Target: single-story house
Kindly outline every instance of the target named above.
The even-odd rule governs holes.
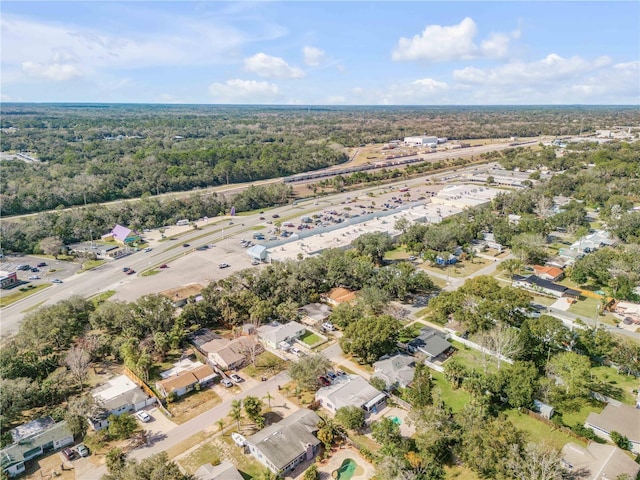
[[[104,235],[101,237],[103,241],[109,241],[113,240],[124,245],[128,245],[140,241],[140,235],[126,227],[120,225],[116,225],[109,233]]]
[[[268,346],[275,349],[278,347],[281,342],[290,343],[301,337],[305,333],[306,329],[303,325],[294,321],[292,321],[285,324],[274,322],[260,326],[258,329],[258,339]]]
[[[463,323],[453,319],[454,318],[449,318],[447,322],[443,327],[445,331],[452,334],[465,339],[468,333],[468,327]]]
[[[16,272],[0,271],[0,288],[2,289],[11,288],[19,283]]]
[[[356,296],[355,291],[342,287],[336,287],[321,296],[322,300],[330,305],[335,306],[355,300]]]
[[[311,461],[317,454],[321,443],[315,435],[318,430],[318,425],[321,419],[316,413],[308,409],[300,409],[279,422],[267,427],[247,438],[247,446],[251,454],[261,463],[274,473],[279,475],[283,475],[293,470],[296,466],[305,461]]]
[[[312,303],[302,307],[298,310],[301,316],[301,323],[310,326],[318,326],[327,320],[331,313],[331,307],[322,303]]]
[[[533,268],[536,275],[541,279],[553,282],[561,280],[564,276],[564,271],[560,268],[553,266],[547,266],[549,265],[542,266],[538,265],[534,265]]]
[[[636,479],[640,471],[640,465],[636,463],[622,450],[615,446],[590,442],[586,448],[579,445],[573,442],[569,442],[562,448],[562,463],[565,468],[570,471],[580,475],[580,480],[615,480],[625,475],[630,479]]]
[[[415,367],[415,358],[405,354],[395,354],[395,355],[385,358],[373,363],[374,375],[384,380],[388,389],[392,389],[398,387],[406,388],[413,380]]]
[[[433,361],[453,347],[446,339],[444,333],[429,327],[423,327],[420,332],[419,336],[409,342],[406,347],[411,354],[421,353],[426,356],[426,360]]]
[[[592,412],[587,418],[584,426],[593,429],[596,435],[606,440],[611,441],[610,434],[614,431],[628,438],[631,444],[631,450],[636,454],[640,454],[640,409],[625,404],[617,403],[608,403],[604,410],[599,414]]]
[[[640,320],[640,304],[633,303],[624,301],[619,301],[612,306],[612,310],[616,313],[626,318],[629,317],[634,321]]]
[[[347,406],[356,406],[368,412],[376,413],[382,408],[386,400],[387,396],[372,386],[363,378],[357,375],[343,375],[334,380],[333,384],[319,389],[315,395],[315,400],[319,402],[323,407],[334,414],[339,408]]]
[[[268,251],[266,247],[258,244],[251,247],[247,250],[247,253],[252,259],[260,261],[266,261],[268,256]]]
[[[522,276],[518,275],[514,275],[513,278],[514,282],[513,285],[531,291],[559,298],[563,297],[567,297],[576,299],[580,297],[580,292],[556,283],[546,280],[540,278],[535,275]]]
[[[187,336],[187,341],[199,350],[201,346],[213,340],[223,338],[214,332],[207,328],[202,328],[191,333]]]
[[[213,364],[224,370],[235,369],[241,367],[246,360],[250,352],[260,353],[262,348],[253,337],[243,336],[231,340],[223,338],[215,339],[200,346],[200,350],[207,355],[207,359]]]
[[[221,461],[218,465],[214,466],[210,463],[203,465],[196,471],[194,475],[197,480],[244,480],[244,477],[239,472],[234,465],[227,461]]]
[[[182,370],[175,374],[167,377],[160,381],[156,382],[156,389],[158,393],[165,397],[173,393],[179,397],[193,390],[197,384],[203,386],[211,383],[218,375],[210,366],[201,364],[189,370]]]
[[[548,259],[545,263],[546,266],[550,266],[559,268],[563,269],[568,266],[573,262],[568,259],[559,256],[555,256]]]
[[[26,470],[25,463],[44,454],[64,447],[73,444],[74,438],[72,433],[68,426],[66,421],[56,422],[50,417],[45,417],[24,424],[10,431],[12,439],[12,444],[0,450],[0,463],[3,471],[10,477],[17,476]]]
[[[88,416],[88,421],[92,428],[97,431],[105,428],[109,426],[108,417],[113,414],[117,416],[125,413],[134,412],[154,403],[156,399],[148,394],[139,387],[135,382],[125,375],[120,375],[109,380],[91,391],[91,394],[95,400],[99,410],[95,414]]]
[[[567,248],[559,248],[558,256],[567,260],[570,266],[578,259],[584,256],[584,252],[579,250],[572,247]]]
[[[169,299],[174,307],[182,307],[188,303],[189,298],[193,298],[201,292],[204,287],[197,283],[192,283],[180,287],[168,289],[160,292],[159,293]]]

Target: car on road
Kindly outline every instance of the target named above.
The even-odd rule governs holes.
[[[273,214],[272,217],[274,219],[280,218],[281,217],[277,214]]]
[[[122,272],[126,273],[127,272],[130,270],[130,267],[123,267],[122,270]]]
[[[322,386],[329,386],[331,385],[331,381],[326,377],[324,376],[320,376],[319,375],[318,380]]]
[[[127,275],[132,275],[136,273],[136,271],[132,269],[131,269],[127,271],[126,274]]]
[[[62,280],[55,278],[53,280],[52,278],[52,283],[58,284],[62,284],[63,282]]]
[[[150,422],[152,418],[146,411],[142,410],[137,412],[136,412],[135,416],[142,422],[145,423]]]
[[[165,269],[170,267],[166,264],[163,264],[158,267],[161,269]]]
[[[265,220],[265,217],[264,216],[260,216],[259,219],[260,220]]]
[[[88,448],[83,444],[79,444],[76,448],[76,449],[78,453],[81,457],[85,457],[89,456],[90,453]]]
[[[243,378],[238,375],[234,373],[234,374],[229,375],[230,379],[235,383],[240,383],[244,381]]]
[[[224,386],[224,387],[229,388],[233,386],[233,382],[232,382],[228,379],[224,378],[226,379],[222,379],[220,383]]]
[[[41,279],[41,277],[37,275],[32,275],[28,277],[28,280],[37,280]]]
[[[150,247],[146,248],[145,247],[144,252],[150,252],[154,249]]]
[[[185,248],[190,247],[190,244],[188,243],[184,243],[182,246]]]
[[[203,245],[195,248],[197,249],[195,250],[200,251],[204,251],[208,249],[209,248],[208,245]]]
[[[77,455],[75,451],[70,448],[64,448],[61,453],[62,453],[65,458],[70,461],[76,458]]]
[[[230,265],[226,263],[221,263],[220,265],[219,263],[219,268],[222,269],[230,267]]]
[[[47,263],[45,262],[41,262],[36,265],[38,267],[46,267],[47,265]]]

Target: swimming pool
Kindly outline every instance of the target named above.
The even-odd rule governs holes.
[[[356,462],[352,458],[348,458],[343,461],[341,465],[334,473],[334,477],[338,480],[350,480],[353,475],[355,470],[357,466]]]

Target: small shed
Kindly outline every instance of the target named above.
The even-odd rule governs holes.
[[[267,253],[268,255],[267,249],[265,246],[261,245],[254,245],[254,246],[248,249],[247,252],[248,255],[255,260],[264,261],[267,259]]]
[[[549,419],[553,416],[554,412],[554,408],[553,407],[542,402],[536,399],[534,399],[534,410],[540,414],[543,418]]]

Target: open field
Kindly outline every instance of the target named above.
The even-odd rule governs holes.
[[[465,278],[492,263],[492,262],[486,259],[477,257],[473,261],[473,263],[469,260],[460,261],[453,265],[449,265],[445,267],[433,266],[427,261],[419,266],[428,273],[436,273],[442,275],[447,275],[454,278]]]

